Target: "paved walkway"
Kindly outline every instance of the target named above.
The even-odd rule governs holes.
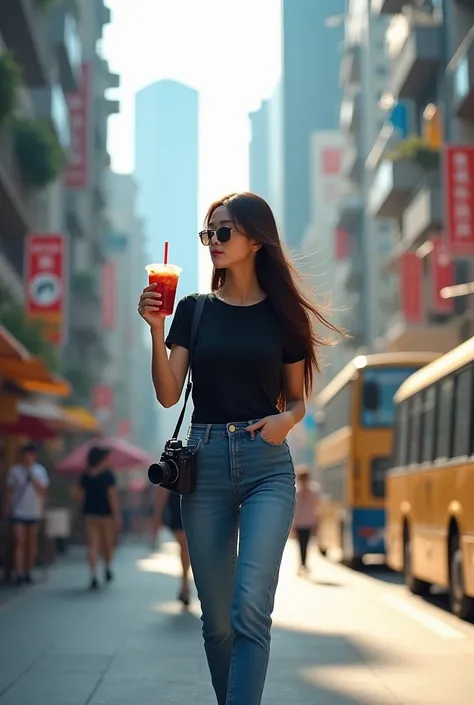
[[[47,581],[24,591],[0,608],[0,705],[215,705],[201,642],[198,604],[184,614],[175,602],[178,566],[174,543],[165,541],[159,553],[151,554],[141,546],[122,547],[117,556],[117,582],[96,594],[86,591],[87,577],[81,552],[51,571]],[[425,625],[417,623],[385,600],[385,591],[393,589],[392,599],[398,599],[399,585],[382,584],[320,559],[316,560],[315,580],[296,579],[294,547],[290,544],[286,552],[275,614],[271,663],[264,699],[265,705],[471,705],[474,701],[474,632],[463,626],[460,640],[447,638],[458,623],[442,612],[441,619],[447,620],[445,634],[434,635]],[[428,605],[428,619],[435,620]]]

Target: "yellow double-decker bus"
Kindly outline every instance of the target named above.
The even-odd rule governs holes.
[[[412,375],[396,393],[396,424],[393,468],[388,472],[387,489],[387,561],[390,567],[404,573],[407,586],[413,593],[426,594],[433,584],[449,589],[452,610],[459,618],[474,618],[474,337]]]
[[[400,385],[419,368],[435,359],[436,353],[389,353],[355,357],[320,393],[316,399],[319,428],[319,440],[316,446],[316,465],[322,490],[322,496],[318,540],[322,554],[333,548],[340,548],[343,561],[352,567],[360,564],[365,554],[385,554],[385,476],[389,467],[395,416],[393,398]]]

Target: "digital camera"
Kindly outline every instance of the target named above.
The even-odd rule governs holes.
[[[148,477],[151,483],[155,485],[159,485],[172,492],[182,495],[190,494],[194,492],[196,487],[196,453],[199,446],[184,446],[180,440],[174,438],[166,442],[165,448],[161,456],[160,461],[151,465],[148,471]]]

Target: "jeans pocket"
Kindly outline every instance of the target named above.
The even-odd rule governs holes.
[[[265,439],[260,431],[256,432],[256,437],[260,439],[265,445],[276,448],[280,448],[288,445],[286,439],[282,442],[277,444]]]

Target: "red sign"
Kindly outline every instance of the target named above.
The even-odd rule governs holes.
[[[454,267],[448,246],[442,236],[435,236],[430,239],[433,245],[433,249],[430,255],[430,267],[431,305],[431,309],[434,313],[447,314],[452,314],[454,305],[453,299],[446,299],[442,298],[440,293],[443,288],[452,286],[454,283]]]
[[[118,435],[122,437],[127,437],[130,435],[131,431],[131,424],[130,419],[126,418],[125,419],[121,419],[118,423]]]
[[[29,318],[41,321],[46,325],[51,332],[50,338],[53,342],[60,343],[64,326],[66,299],[67,264],[67,247],[65,235],[58,233],[52,234],[31,234],[27,236],[25,254],[25,287],[26,313]]]
[[[325,175],[339,175],[341,170],[342,157],[342,153],[341,149],[337,148],[325,148],[322,152],[322,173]]]
[[[474,146],[457,145],[447,145],[445,149],[445,182],[446,204],[446,220],[449,246],[453,255],[469,256],[474,254]]]
[[[347,259],[350,255],[350,234],[345,230],[341,228],[337,228],[335,231],[335,251],[336,259],[339,261]]]
[[[88,165],[89,133],[91,90],[91,76],[90,65],[86,63],[82,65],[80,83],[78,92],[66,95],[69,108],[71,131],[71,155],[65,171],[65,187],[71,189],[85,189],[88,184]]]
[[[411,252],[407,252],[401,256],[400,287],[400,298],[403,316],[406,322],[411,324],[420,323],[423,317],[423,296],[422,292],[423,282],[422,260],[416,254]]]
[[[109,418],[113,408],[113,391],[111,387],[105,384],[101,384],[94,387],[92,391],[92,407],[94,413],[101,422],[106,422]]]
[[[116,327],[116,323],[117,283],[117,270],[116,263],[112,261],[108,261],[103,265],[102,280],[102,324],[105,329],[112,330]]]

